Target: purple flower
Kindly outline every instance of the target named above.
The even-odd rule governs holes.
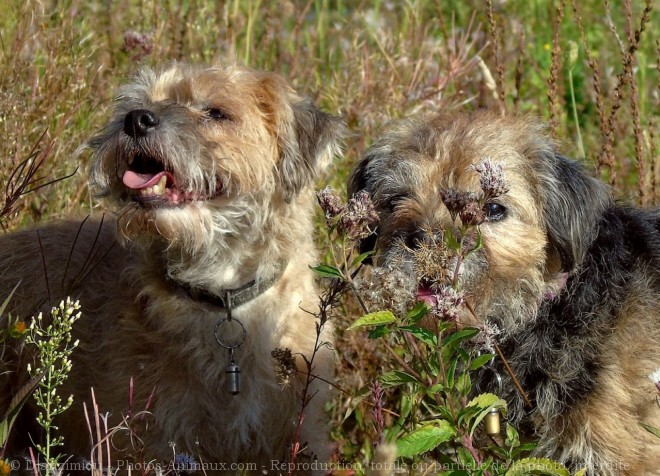
[[[151,34],[136,32],[138,31],[129,30],[124,35],[124,39],[123,50],[128,53],[133,52],[132,57],[133,60],[139,60],[148,55],[152,52],[154,47],[153,38]]]
[[[316,194],[318,202],[325,214],[326,220],[328,222],[343,212],[345,207],[337,193],[329,186],[317,192]]]
[[[376,423],[376,428],[378,436],[382,439],[383,433],[384,424],[383,413],[383,406],[384,390],[380,385],[378,381],[374,381],[371,385],[371,394],[374,405],[372,412]]]
[[[457,291],[453,288],[449,286],[445,286],[438,289],[436,293],[432,297],[433,304],[431,310],[433,314],[441,320],[450,321],[455,321],[458,317],[459,307],[464,301],[464,293],[461,291]]]
[[[179,453],[175,455],[174,462],[174,466],[175,470],[180,471],[186,471],[188,472],[195,471],[195,469],[198,464],[194,457],[185,453]]]
[[[489,158],[486,158],[479,163],[473,166],[474,170],[480,174],[480,186],[484,194],[486,199],[491,199],[496,198],[508,192],[510,188],[506,187],[505,176],[502,165],[495,163]]]

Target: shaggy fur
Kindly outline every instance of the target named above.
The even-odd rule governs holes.
[[[269,467],[270,461],[287,457],[300,405],[299,394],[306,375],[299,374],[285,387],[277,376],[271,352],[277,348],[290,348],[303,371],[301,354],[310,357],[315,342],[318,301],[309,265],[316,262],[313,240],[311,187],[321,171],[328,166],[345,128],[340,120],[322,112],[297,94],[277,75],[238,68],[205,68],[176,64],[158,73],[148,69],[120,91],[112,121],[87,145],[93,152],[90,174],[92,186],[119,208],[115,219],[106,215],[104,221],[64,222],[12,234],[0,240],[0,288],[4,297],[20,281],[9,311],[25,319],[41,310],[47,310],[67,295],[80,300],[83,317],[73,327],[80,344],[73,357],[73,371],[62,393],[73,392],[75,404],[59,423],[66,444],[64,453],[90,456],[90,440],[82,408],[93,386],[101,413],[110,412],[110,426],[118,424],[129,409],[129,379],[134,381],[132,412],[143,410],[153,389],[156,396],[147,430],[138,434],[143,441],[146,460],[170,461],[174,448],[207,463],[256,462]],[[247,341],[235,352],[241,371],[242,393],[234,397],[223,390],[228,352],[217,344],[213,330],[226,311],[196,295],[218,295],[251,282],[273,281],[273,285],[254,299],[233,309],[233,314],[247,329]],[[300,444],[309,443],[307,454],[329,457],[322,409],[330,387],[317,381],[310,391],[318,393],[307,408]],[[314,373],[331,380],[333,353],[325,346],[316,357]],[[21,375],[3,373],[0,412],[8,406],[8,385],[16,388]],[[114,437],[118,459],[133,451],[125,431]],[[158,176],[164,177],[165,189],[146,187],[139,181],[151,182]],[[330,342],[333,336],[328,323],[320,339]],[[222,335],[226,341],[235,342],[236,335]],[[232,328],[222,326],[221,335]]]
[[[349,193],[367,189],[375,202],[381,219],[378,232],[363,243],[363,247],[380,249],[379,266],[403,266],[414,272],[413,259],[402,259],[400,242],[414,248],[429,230],[444,230],[452,221],[439,193],[446,189],[480,192],[479,176],[472,166],[487,158],[502,165],[509,191],[495,200],[507,210],[503,218],[482,223],[483,248],[468,257],[462,267],[461,282],[476,315],[501,327],[500,346],[533,405],[527,408],[500,362],[496,363],[512,420],[540,438],[539,455],[555,458],[575,469],[587,466],[590,475],[627,475],[660,474],[660,440],[640,426],[640,422],[660,427],[660,409],[656,401],[657,391],[648,375],[660,366],[660,212],[615,205],[604,185],[586,174],[580,165],[563,157],[542,126],[526,117],[512,118],[481,112],[462,115],[417,117],[393,123],[370,148],[350,178]],[[466,325],[480,324],[466,311],[458,318]],[[485,376],[481,386],[497,392],[497,386]]]

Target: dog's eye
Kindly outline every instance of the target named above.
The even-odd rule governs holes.
[[[216,108],[209,108],[205,111],[209,118],[210,118],[217,121],[227,120],[231,118],[225,113],[225,112],[220,109]]]
[[[506,215],[506,209],[503,205],[493,202],[489,202],[484,205],[483,210],[485,214],[487,221],[498,221],[503,219]]]

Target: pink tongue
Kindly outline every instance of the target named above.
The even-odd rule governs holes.
[[[123,176],[123,184],[132,189],[144,189],[152,186],[158,183],[163,175],[165,175],[165,171],[160,172],[157,174],[142,174],[127,170]]]
[[[436,303],[436,299],[433,292],[430,288],[424,287],[419,287],[417,293],[417,298],[420,300],[424,301],[431,306],[432,306]]]

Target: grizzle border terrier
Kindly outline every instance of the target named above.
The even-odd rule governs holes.
[[[91,444],[82,408],[93,386],[100,412],[111,412],[109,426],[117,425],[128,411],[129,381],[133,379],[132,412],[141,410],[156,389],[147,431],[140,435],[147,460],[170,461],[173,447],[206,463],[261,462],[287,457],[301,406],[300,392],[306,377],[302,355],[310,358],[315,347],[318,300],[310,264],[315,263],[312,188],[316,178],[330,163],[345,130],[342,120],[319,111],[311,102],[298,96],[278,75],[238,67],[214,68],[197,67],[179,63],[158,72],[147,69],[120,91],[111,122],[84,147],[92,151],[90,175],[92,187],[118,207],[117,218],[86,222],[68,221],[4,236],[0,248],[0,287],[4,298],[20,280],[20,285],[11,302],[11,314],[26,318],[69,295],[81,301],[82,317],[73,327],[80,341],[63,395],[74,394],[75,406],[58,422],[67,454],[90,455]],[[321,459],[329,456],[322,407],[330,386],[316,379],[309,393],[318,392],[306,409],[299,442]],[[315,357],[313,373],[328,381],[332,378],[333,353],[324,345]],[[289,349],[291,381],[287,384],[279,378],[272,352],[277,349],[284,356]],[[0,409],[7,409],[10,385],[16,388],[16,375],[2,372]],[[123,431],[113,437],[115,447],[130,449],[130,441],[121,441]],[[327,323],[320,341],[332,341],[332,331]]]
[[[658,391],[648,377],[660,364],[660,212],[621,206],[612,201],[607,186],[587,175],[580,165],[562,156],[541,125],[528,118],[503,117],[487,112],[460,115],[423,116],[394,122],[370,148],[350,176],[349,195],[363,189],[371,194],[380,216],[379,229],[362,246],[379,249],[378,267],[402,266],[415,273],[412,250],[432,234],[451,226],[452,217],[442,197],[447,190],[481,193],[480,165],[486,159],[502,169],[508,191],[482,205],[482,248],[467,257],[461,269],[460,281],[474,313],[463,311],[458,317],[465,325],[494,324],[500,327],[499,345],[532,405],[529,409],[500,362],[481,387],[498,392],[497,373],[503,380],[500,393],[509,403],[510,417],[541,440],[536,454],[554,458],[574,468],[588,467],[590,475],[660,474],[660,440],[639,424],[660,425],[660,409],[656,400]],[[429,291],[422,282],[417,296],[429,298]]]

